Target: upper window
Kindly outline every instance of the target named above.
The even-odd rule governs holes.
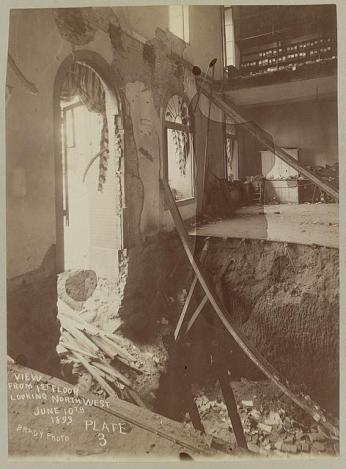
[[[193,137],[189,113],[188,104],[182,96],[174,95],[169,100],[165,111],[164,122],[166,141],[166,153],[167,157],[166,174],[167,179],[176,201],[180,201],[190,199],[194,197]]]
[[[234,27],[233,16],[231,7],[224,8],[224,19],[225,23],[224,25],[225,39],[224,37],[225,43],[225,61],[226,65],[235,65],[235,46],[234,31]]]
[[[169,30],[174,34],[183,40],[187,43],[189,42],[189,6],[185,5],[170,5],[169,8]]]

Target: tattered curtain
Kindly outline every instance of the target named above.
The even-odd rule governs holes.
[[[106,174],[108,165],[109,153],[109,147],[108,126],[106,114],[105,93],[104,87],[100,79],[93,69],[87,65],[79,62],[74,62],[67,72],[61,91],[60,99],[64,101],[69,101],[77,95],[90,112],[95,112],[103,116],[103,122],[100,140],[100,148],[98,186],[98,191],[103,191],[103,186],[106,180]]]

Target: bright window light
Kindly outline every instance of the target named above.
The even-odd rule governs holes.
[[[226,60],[226,65],[235,65],[235,51],[234,30],[234,26],[232,13],[232,9],[233,8],[229,7],[224,9],[225,29],[225,38]]]
[[[185,5],[170,5],[169,8],[169,30],[174,34],[183,40],[187,43],[189,42],[189,6]]]

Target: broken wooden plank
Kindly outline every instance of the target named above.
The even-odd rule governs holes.
[[[138,368],[135,364],[131,362],[131,363],[127,360],[117,355],[116,360],[118,360],[126,366],[134,370],[139,373],[143,374],[145,373],[142,369]]]
[[[167,181],[160,179],[160,183],[165,194],[167,204],[169,208],[184,249],[194,271],[206,295],[218,317],[225,328],[244,352],[263,373],[271,380],[296,404],[322,425],[332,434],[338,435],[339,431],[332,423],[328,422],[326,418],[321,411],[316,411],[316,406],[307,404],[303,399],[291,391],[280,379],[277,371],[253,346],[242,332],[235,326],[231,324],[227,318],[228,313],[222,303],[214,293],[212,287],[198,262],[194,257],[189,244],[188,235],[179,211]]]
[[[69,332],[72,336],[88,350],[93,353],[97,353],[99,349],[98,348],[85,334],[78,329],[74,327],[74,325],[70,322],[72,321],[68,321],[64,318],[65,319],[61,320],[63,328]]]
[[[118,382],[114,375],[110,375],[109,372],[106,371],[100,367],[100,362],[94,361],[92,361],[91,364],[93,366],[97,369],[102,377],[106,379],[106,381],[117,384]]]
[[[76,352],[73,352],[74,355],[79,361],[83,366],[93,377],[99,384],[107,393],[111,398],[117,399],[118,397],[116,393],[110,385],[101,377],[99,372],[97,372],[96,368],[88,363],[81,355]]]
[[[58,318],[62,320],[62,321],[66,320],[76,328],[84,332],[90,333],[96,335],[102,336],[102,331],[94,326],[88,323],[81,318],[76,315],[73,315],[65,310],[63,311],[59,311]]]
[[[131,383],[128,378],[124,376],[121,372],[117,370],[113,367],[107,364],[98,362],[99,361],[92,362],[93,365],[104,371],[110,375],[111,375],[123,382],[126,386],[131,387]]]
[[[69,338],[70,336],[71,340],[66,336],[68,333],[65,329],[61,338],[60,342],[63,346],[64,347],[72,351],[75,351],[87,357],[94,359],[98,359],[98,355],[91,353],[88,351],[79,347],[78,346],[78,345],[73,342],[73,337],[69,334]]]
[[[182,312],[180,316],[174,333],[174,337],[176,341],[177,341],[181,328],[182,325],[186,315],[187,311],[198,281],[197,276],[195,275],[192,283],[189,290],[188,295],[184,304]],[[200,258],[200,262],[203,263],[207,255],[208,247],[209,247],[209,243],[208,239],[207,239],[203,247],[203,249]]]
[[[208,300],[207,296],[205,294],[204,296],[196,309],[190,319],[187,325],[186,329],[186,333],[188,333],[206,304],[207,304]]]
[[[74,336],[68,331],[64,328],[62,334],[61,339],[63,342],[64,346],[74,350],[92,358],[98,359],[100,354],[102,354],[102,350],[97,349],[96,353],[93,349],[92,352],[89,346],[85,342]]]
[[[252,122],[244,118],[233,103],[232,103],[222,95],[220,96],[213,94],[206,88],[205,83],[199,81],[198,85],[204,95],[216,106],[221,110],[236,123],[241,125],[252,135],[267,148],[287,164],[296,170],[319,187],[323,191],[327,193],[337,201],[339,200],[339,192],[313,173],[303,166],[286,151],[277,145],[270,139],[267,136],[266,132]]]
[[[208,299],[206,295],[205,294],[200,303],[191,317],[186,328],[186,334],[190,330],[197,319],[199,315],[202,311],[204,307],[207,303]],[[219,293],[220,287],[220,283],[229,265],[230,261],[231,260],[226,260],[217,276],[217,286],[216,293],[218,293],[220,301],[224,302],[223,303],[223,306],[225,306],[223,297],[221,295],[222,292]]]
[[[236,401],[233,390],[230,383],[230,379],[228,375],[228,370],[224,363],[223,357],[219,350],[217,346],[213,347],[212,357],[217,374],[218,379],[222,393],[232,425],[233,430],[236,438],[237,445],[242,448],[248,450],[247,442],[244,434],[244,430],[242,424],[238,410]]]
[[[61,301],[61,307],[59,304],[59,310],[58,317],[70,319],[73,323],[75,327],[85,332],[104,337],[105,336],[113,340],[119,340],[115,334],[110,332],[105,331],[89,323],[82,318],[79,313],[75,312],[65,303]],[[121,325],[121,320],[119,317],[119,323],[114,330],[117,330]]]
[[[103,337],[102,340],[111,347],[113,347],[117,354],[121,356],[130,362],[132,362],[134,361],[134,357],[124,349],[125,348],[118,345],[118,344],[111,340],[107,337]]]
[[[108,338],[103,336],[102,337],[91,335],[89,335],[90,339],[97,345],[112,359],[116,357],[120,356],[129,362],[133,362],[135,358],[131,355],[123,348],[119,346]]]
[[[146,406],[140,397],[133,389],[129,388],[127,388],[127,392],[131,398],[135,403],[135,404],[139,406],[139,407],[146,408]]]
[[[101,337],[90,335],[91,339],[107,356],[113,360],[118,355],[116,351],[103,341]]]

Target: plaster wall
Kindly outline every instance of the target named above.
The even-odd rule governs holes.
[[[39,91],[37,95],[30,94],[22,85],[9,66],[6,83],[14,87],[6,110],[7,192],[7,271],[9,279],[33,270],[39,266],[46,252],[56,241],[55,184],[53,107],[54,80],[60,64],[68,55],[81,49],[95,51],[111,65],[125,104],[124,114],[133,137],[125,152],[125,169],[128,186],[126,201],[129,217],[134,219],[135,229],[130,223],[129,246],[136,244],[142,233],[151,234],[159,231],[161,227],[171,229],[170,215],[165,212],[158,182],[164,156],[162,145],[161,107],[167,94],[174,92],[186,92],[191,99],[195,91],[193,86],[187,88],[180,76],[175,80],[169,72],[169,54],[173,52],[194,63],[203,64],[208,63],[211,57],[217,56],[221,68],[221,44],[220,11],[218,7],[190,6],[190,44],[186,44],[166,32],[168,25],[168,7],[144,7],[84,9],[81,20],[86,26],[86,32],[73,32],[73,24],[57,25],[51,9],[12,10],[10,24],[9,52],[25,75],[36,85]],[[147,39],[156,49],[156,64],[152,67],[143,61],[143,42]],[[182,209],[182,215],[191,218],[195,213],[196,201]],[[126,151],[136,154],[127,158]],[[131,208],[139,213],[134,218]],[[201,129],[196,128],[196,140]],[[138,198],[137,202],[129,199]]]
[[[9,65],[6,82],[11,92],[6,108],[7,206],[8,347],[13,357],[24,356],[24,363],[34,368],[56,373],[52,368],[58,363],[55,347],[59,337],[59,325],[56,319],[57,312],[56,273],[62,269],[58,254],[61,250],[61,234],[58,228],[62,215],[61,175],[56,164],[56,130],[54,126],[54,88],[57,75],[66,61],[87,59],[107,72],[102,78],[113,87],[118,96],[121,109],[122,150],[114,153],[110,147],[110,158],[114,158],[115,165],[110,165],[107,174],[106,184],[116,181],[116,211],[122,221],[121,245],[119,251],[114,253],[114,263],[119,263],[120,288],[119,293],[126,311],[132,314],[140,310],[145,317],[162,268],[157,253],[159,231],[171,230],[174,226],[159,188],[159,177],[163,175],[164,158],[162,117],[164,104],[170,95],[177,93],[185,94],[190,101],[196,93],[193,75],[185,68],[184,59],[202,66],[222,51],[219,7],[202,7],[192,6],[190,14],[190,30],[191,44],[187,44],[167,31],[167,7],[156,7],[147,11],[137,7],[119,9],[106,8],[13,10],[10,19],[9,53],[26,78],[37,87],[39,93],[33,94]],[[191,219],[196,215],[197,199],[180,208],[184,219]],[[105,248],[102,236],[92,231],[95,244],[93,251],[98,261],[104,264],[102,256],[97,247]],[[197,118],[195,130],[195,140],[202,142],[203,128]],[[202,148],[197,145],[195,158],[198,167]],[[17,334],[18,325],[23,325],[22,334]],[[42,363],[41,356],[47,357],[46,363]]]

